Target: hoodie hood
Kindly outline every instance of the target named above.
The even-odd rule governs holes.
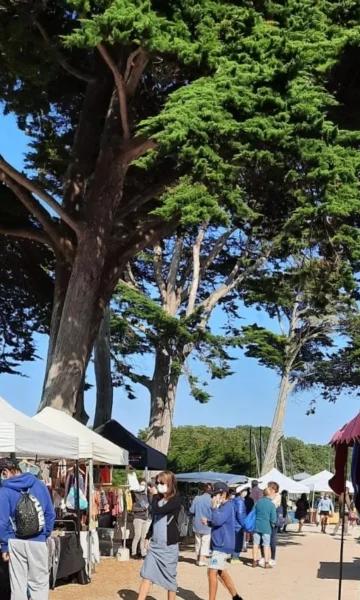
[[[33,486],[38,480],[33,474],[29,473],[25,473],[12,477],[8,479],[2,480],[1,485],[6,488],[18,491],[20,492],[28,489],[33,487]]]

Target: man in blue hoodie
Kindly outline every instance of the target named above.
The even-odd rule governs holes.
[[[234,600],[242,600],[237,591],[233,581],[227,570],[231,556],[234,551],[235,545],[235,516],[233,503],[230,497],[230,492],[227,485],[219,482],[214,484],[212,497],[211,526],[211,540],[212,554],[209,560],[208,572],[209,584],[209,600],[215,600],[216,596],[219,578]],[[207,523],[206,518],[202,522]]]
[[[45,485],[30,473],[21,473],[17,461],[11,458],[1,458],[0,463],[1,484],[0,489],[0,542],[3,561],[9,561],[9,568],[11,591],[11,600],[27,600],[29,594],[32,600],[48,600],[49,592],[49,579],[48,556],[46,541],[53,529],[55,518],[55,514],[50,495]],[[28,493],[39,502],[44,518],[44,525],[41,531],[33,537],[24,539],[18,538],[16,534],[16,509],[23,493]]]

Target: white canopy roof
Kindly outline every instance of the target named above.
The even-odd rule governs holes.
[[[270,472],[263,476],[258,479],[260,488],[264,489],[270,481],[274,481],[279,484],[280,489],[279,491],[287,490],[291,494],[296,494],[309,493],[309,488],[302,482],[297,482],[281,473],[281,472],[274,468]]]
[[[18,457],[23,458],[39,458],[43,459],[62,458],[75,460],[79,458],[79,443],[77,437],[57,433],[52,429],[46,426],[38,423],[13,407],[0,397],[0,455],[4,456],[13,453]]]
[[[128,452],[120,447],[107,440],[76,420],[65,412],[52,408],[47,407],[32,418],[37,422],[46,425],[59,432],[68,432],[78,437],[79,441],[79,454],[80,458],[92,458],[96,462],[114,465],[128,465]]]
[[[330,487],[328,482],[334,475],[330,471],[324,470],[302,481],[302,483],[308,487],[310,491],[319,492],[323,492],[334,493]],[[354,492],[353,484],[349,481],[347,481],[347,487],[349,488],[350,494]]]

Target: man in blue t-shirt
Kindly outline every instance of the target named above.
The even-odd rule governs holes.
[[[331,516],[334,512],[334,507],[331,499],[326,493],[325,496],[321,498],[318,504],[317,509],[319,516],[320,514],[321,530],[322,533],[326,533],[326,529],[328,521],[329,516]]]
[[[207,562],[210,552],[211,528],[203,523],[201,519],[211,520],[211,485],[205,484],[203,487],[203,493],[200,495],[195,497],[190,508],[190,513],[194,515],[193,530],[195,534],[195,550],[198,566],[207,566]]]

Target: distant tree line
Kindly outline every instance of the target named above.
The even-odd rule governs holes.
[[[265,427],[261,428],[262,444],[260,445],[260,427],[241,426],[230,428],[198,426],[173,427],[168,458],[168,467],[176,472],[209,471],[231,472],[253,476],[258,476],[256,456],[256,451],[260,460],[259,454],[262,446],[264,454],[271,428]],[[313,474],[325,469],[333,469],[333,456],[332,449],[326,445],[307,444],[296,438],[291,437],[282,439],[282,452],[280,446],[276,463],[279,470],[283,471],[285,465],[285,471],[288,476],[304,471]],[[281,456],[283,451],[284,463]]]

